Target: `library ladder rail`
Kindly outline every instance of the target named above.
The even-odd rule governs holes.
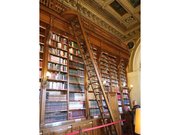
[[[107,124],[108,123],[108,119],[110,120],[109,122],[114,122],[115,120],[115,116],[118,114],[113,113],[109,104],[104,88],[99,74],[97,66],[93,58],[92,47],[91,49],[90,44],[88,41],[85,31],[84,31],[80,16],[74,11],[68,10],[70,11],[66,11],[61,15],[65,18],[71,23],[76,39],[80,47],[80,51],[85,64],[88,75],[89,81],[93,91],[99,108],[102,121],[103,124]],[[113,126],[109,126],[104,129],[106,134],[109,135],[121,135],[120,131],[119,133],[118,130],[118,126],[112,125]],[[105,110],[104,106],[106,104],[107,110]],[[104,99],[105,103],[103,106],[103,100]]]

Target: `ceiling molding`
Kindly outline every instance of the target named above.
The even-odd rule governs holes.
[[[114,10],[109,6],[114,0],[57,0],[62,3],[68,7],[77,11],[83,16],[102,28],[118,38],[123,41],[131,40],[131,39],[140,35],[140,25],[139,16],[140,10],[139,6],[135,8],[128,2],[130,1],[118,0],[116,1],[121,4],[121,5],[128,13],[124,14],[126,15],[121,16]]]

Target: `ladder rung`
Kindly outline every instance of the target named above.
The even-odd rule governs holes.
[[[102,93],[98,92],[96,92],[95,95],[102,95]]]
[[[98,88],[92,88],[95,89],[100,89],[100,87],[96,87]]]
[[[98,83],[98,81],[93,81],[88,84],[92,85],[96,83]]]
[[[89,75],[89,78],[96,77],[96,75]]]

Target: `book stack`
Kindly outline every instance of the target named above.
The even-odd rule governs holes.
[[[45,118],[45,123],[51,123],[60,121],[64,121],[67,120],[67,112],[49,112],[51,113],[46,113]]]
[[[57,89],[66,90],[67,88],[67,82],[54,82],[48,81],[47,84],[47,89]]]
[[[86,104],[82,101],[78,102],[69,102],[69,108],[70,110],[77,109],[84,109],[85,105]]]

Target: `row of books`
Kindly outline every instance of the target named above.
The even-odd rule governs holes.
[[[46,106],[45,112],[47,113],[51,112],[55,112],[59,111],[64,112],[62,111],[67,111],[67,106]]]
[[[109,69],[109,72],[112,73],[118,74],[117,70],[113,69]]]
[[[74,41],[70,41],[69,46],[76,48],[79,48],[78,44],[75,42]]]
[[[39,55],[39,59],[43,59],[43,54],[41,52]]]
[[[65,82],[54,82],[48,81],[47,84],[47,89],[61,89],[62,90],[67,89],[67,83]]]
[[[60,56],[65,57],[67,57],[67,53],[68,52],[64,51],[58,49],[52,48],[50,46],[49,51],[49,53]]]
[[[111,65],[110,64],[110,68],[116,70],[117,70],[117,66]]]
[[[80,83],[84,84],[84,78],[82,78],[70,76],[69,81],[72,83]]]
[[[62,37],[58,34],[52,32],[50,35],[50,38],[58,42],[62,42],[64,44],[68,44],[68,40],[66,38]]]
[[[127,89],[123,89],[122,92],[126,94],[128,94],[128,90]]]
[[[100,114],[100,110],[97,108],[98,109],[94,108],[92,109],[90,109],[90,116],[99,116]]]
[[[102,74],[102,78],[109,78],[110,80],[110,76],[105,74]]]
[[[77,109],[85,109],[85,102],[81,101],[77,101],[79,102],[76,101],[74,102],[69,102],[69,108],[70,110]]]
[[[85,101],[85,94],[83,93],[70,93],[69,96],[69,100],[74,100],[81,101]]]
[[[118,107],[119,112],[122,113],[123,113],[123,111],[122,107]]]
[[[55,113],[47,114],[46,112],[45,119],[45,123],[50,123],[54,122],[63,121],[67,120],[67,112],[58,112],[60,113]]]
[[[108,57],[104,54],[102,52],[100,57],[103,59],[109,60],[108,59]]]
[[[128,98],[128,95],[123,95],[123,98]]]
[[[120,100],[118,100],[118,105],[122,105],[122,101]]]
[[[90,108],[94,108],[98,107],[97,101],[89,101],[89,106]]]
[[[71,75],[75,75],[84,76],[84,71],[80,70],[69,69],[69,74]]]
[[[121,95],[119,94],[117,94],[117,98],[118,100],[121,99]]]
[[[49,40],[48,43],[49,46],[52,47],[59,49],[61,49],[65,51],[67,51],[67,45],[63,44],[62,43],[51,40]]]
[[[118,80],[111,80],[112,83],[117,84],[118,84]]]
[[[130,104],[129,99],[124,99],[123,102],[125,104]]]
[[[108,60],[105,59],[101,57],[99,60],[101,61],[99,62],[102,62],[108,64]]]
[[[62,102],[64,101],[59,102],[53,101],[55,102],[48,102],[47,100],[45,108],[46,113],[47,112],[53,112],[60,111],[64,110],[62,111],[67,110],[67,104],[68,106],[67,102]]]
[[[42,46],[40,45],[39,51],[42,52],[44,51],[44,46]]]
[[[84,85],[74,84],[69,84],[69,91],[75,91],[79,90],[83,92],[84,92]]]
[[[79,118],[84,117],[85,117],[85,110],[72,110],[74,111],[69,111],[69,119]]]
[[[61,64],[67,65],[67,59],[62,58],[51,55],[49,55],[48,59],[49,61]]]
[[[104,68],[104,66],[108,68],[109,68],[109,65],[108,64],[101,61],[100,64],[100,66],[103,66]]]
[[[80,51],[76,49],[72,48],[69,48],[69,52],[72,54],[79,56],[80,56]]]
[[[83,63],[83,59],[79,57],[73,56],[75,55],[70,54],[69,57],[69,59],[74,61],[81,62]]]
[[[116,58],[109,57],[109,61],[115,64],[116,64]]]
[[[67,66],[66,65],[62,65],[53,63],[48,63],[48,69],[51,70],[55,70],[65,72],[67,72]]]
[[[67,94],[61,94],[63,95],[55,96],[47,96],[46,99],[48,101],[67,101]]]
[[[101,69],[101,73],[104,74],[109,74],[109,72],[110,71],[106,70]]]
[[[44,43],[45,37],[42,36],[41,35],[39,39],[40,43]]]
[[[54,101],[50,102],[46,100],[46,106],[67,106],[67,104],[68,106],[67,101],[56,101],[58,102]]]
[[[118,77],[117,73],[111,72],[110,71],[111,78],[118,78]]]
[[[47,90],[46,95],[51,96],[59,96],[65,93],[66,92],[58,91],[48,91]]]
[[[73,67],[78,67],[84,69],[84,64],[77,63],[72,61],[71,62],[70,60],[69,65]]]
[[[59,72],[48,72],[50,73],[50,77],[49,75],[48,79],[61,80],[67,81],[67,74]]]

